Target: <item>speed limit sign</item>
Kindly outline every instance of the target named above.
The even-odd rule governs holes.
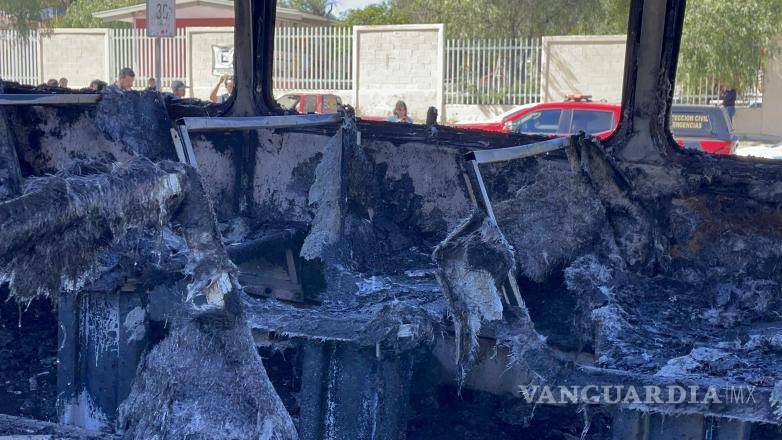
[[[147,26],[148,36],[153,37],[172,37],[176,35],[175,16],[175,0],[147,0]]]

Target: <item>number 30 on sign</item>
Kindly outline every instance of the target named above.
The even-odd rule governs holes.
[[[176,35],[175,16],[175,0],[147,0],[147,26],[148,36],[153,37],[172,37]]]

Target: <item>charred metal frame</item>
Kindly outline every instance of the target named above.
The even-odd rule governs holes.
[[[40,105],[93,105],[99,101],[101,94],[76,94],[70,93],[68,94],[53,94],[49,95],[35,94],[0,94],[0,106],[17,106]]]
[[[185,117],[180,119],[175,128],[171,128],[171,134],[180,162],[186,163],[198,169],[197,161],[195,155],[189,133],[194,132],[227,131],[263,129],[298,128],[314,127],[333,124],[341,122],[343,117],[341,113],[323,115],[304,115],[228,117],[217,118],[205,117]]]
[[[633,0],[630,5],[621,119],[617,129],[607,144],[617,144],[616,139],[628,140],[626,148],[619,147],[623,158],[630,160],[659,159],[659,152],[678,151],[669,129],[668,122],[672,101],[686,0]],[[243,0],[235,2],[236,25],[235,32],[235,70],[237,85],[233,97],[224,106],[221,116],[240,116],[284,114],[272,96],[272,72],[274,31],[276,0]],[[407,126],[382,127],[390,135],[394,133],[406,138],[411,130]],[[381,123],[365,123],[380,127]]]
[[[541,142],[518,146],[497,149],[472,151],[464,156],[467,163],[467,169],[471,178],[466,180],[471,194],[476,193],[472,187],[473,183],[478,187],[480,198],[473,198],[477,208],[481,209],[496,224],[496,218],[486,186],[478,165],[505,162],[544,154],[566,148],[572,144],[572,137],[566,138],[559,138]],[[517,281],[514,275],[511,271],[508,275],[507,285],[513,294],[514,303],[507,295],[507,287],[503,288],[502,293],[506,303],[514,305],[520,305],[524,304]]]

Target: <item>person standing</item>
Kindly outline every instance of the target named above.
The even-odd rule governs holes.
[[[735,89],[728,87],[722,92],[721,97],[723,106],[726,110],[729,116],[732,124],[735,113],[735,106],[737,94]]]
[[[64,88],[68,88],[68,79],[64,77],[61,77],[59,81],[59,87]]]
[[[96,79],[90,82],[89,89],[93,91],[101,92],[107,87],[107,83],[101,80]]]
[[[149,91],[157,91],[158,88],[156,79],[154,77],[150,77],[147,82],[147,86],[146,90]]]
[[[183,81],[179,80],[174,80],[171,84],[172,94],[177,98],[181,99],[185,97],[186,89],[188,87]]]
[[[116,82],[110,86],[105,89],[116,92],[123,92],[132,90],[133,84],[135,80],[135,73],[131,68],[125,67],[120,70],[118,78]]]
[[[219,104],[226,102],[231,95],[233,91],[235,83],[233,76],[229,75],[222,75],[216,85],[211,92],[210,96],[210,100],[214,103]],[[218,96],[220,88],[224,83],[227,93]]]

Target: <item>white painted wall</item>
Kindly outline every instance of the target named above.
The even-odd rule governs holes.
[[[563,101],[568,94],[581,94],[592,95],[594,100],[605,100],[610,103],[620,103],[622,94],[626,40],[626,35],[609,35],[605,36],[555,36],[543,37],[541,95],[544,102]]]
[[[446,107],[447,120],[445,118],[446,124],[480,122],[484,122],[495,118],[502,114],[520,106],[516,105],[481,105],[459,104],[447,104]]]
[[[191,97],[208,100],[211,91],[218,81],[220,76],[212,74],[212,65],[213,61],[212,46],[233,47],[234,43],[234,33],[232,28],[191,27],[187,29],[188,48],[187,65],[189,92]],[[228,93],[222,86],[218,94]]]
[[[85,88],[95,79],[111,78],[112,76],[108,71],[109,55],[109,37],[107,29],[75,29],[53,29],[48,32],[41,32],[38,41],[38,63],[39,83],[44,83],[50,78],[59,79],[63,77],[68,79],[70,88]]]
[[[397,100],[403,100],[407,103],[408,112],[415,122],[424,123],[429,106],[436,107],[441,118],[445,117],[445,110],[443,90],[444,65],[445,59],[444,28],[443,24],[419,25],[357,26],[353,28],[353,101],[357,114],[368,116],[390,116]]]

